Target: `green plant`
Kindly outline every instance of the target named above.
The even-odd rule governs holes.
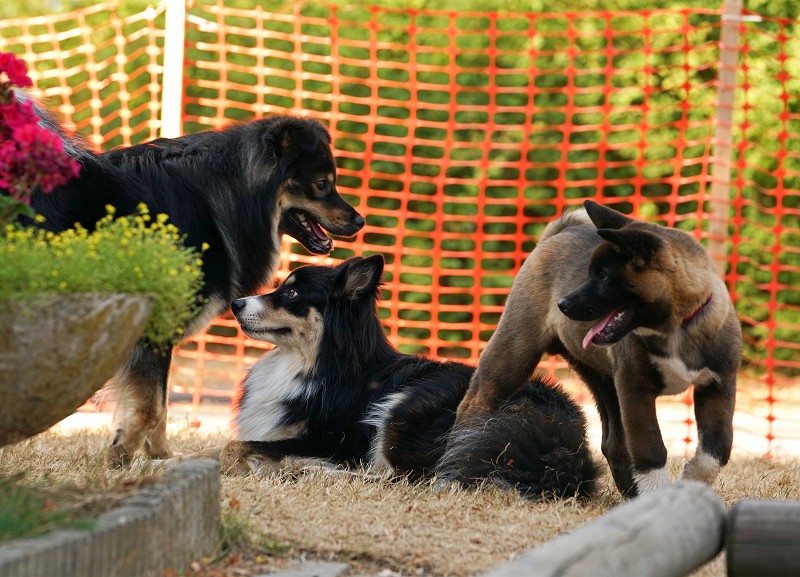
[[[76,224],[74,228],[55,233],[36,226],[45,221],[29,204],[33,193],[48,194],[80,174],[80,164],[66,154],[61,137],[39,125],[31,100],[17,98],[13,87],[31,86],[25,63],[13,54],[2,52],[0,56],[0,223],[0,305],[14,299],[24,299],[40,293],[113,292],[147,294],[155,303],[145,334],[154,345],[167,344],[181,336],[184,326],[197,312],[199,291],[202,286],[201,257],[194,249],[184,246],[178,229],[167,222],[167,215],[161,214],[152,219],[145,204],[139,205],[139,213],[114,219],[114,207],[107,206],[107,216],[98,222],[92,232]],[[31,227],[17,221],[21,216],[24,222],[34,221]]]
[[[95,508],[88,501],[66,491],[52,491],[25,485],[20,480],[20,475],[0,479],[0,542],[21,538],[33,537],[61,527],[89,527]]]
[[[112,207],[107,207],[108,215],[97,223],[96,229],[91,232],[80,226],[56,234],[40,228],[8,225],[0,233],[0,304],[42,293],[114,292],[147,294],[153,301],[154,307],[144,335],[156,345],[166,344],[180,337],[184,326],[195,314],[199,304],[197,295],[202,285],[201,257],[196,250],[184,246],[177,228],[168,222],[166,215],[150,216],[145,205],[140,205],[138,214],[115,218]]]

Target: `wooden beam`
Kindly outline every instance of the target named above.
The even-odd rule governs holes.
[[[730,513],[726,539],[727,557],[727,571],[729,577],[797,577],[800,573],[800,501],[791,501],[744,500],[735,504]]]
[[[717,100],[716,104],[715,127],[709,198],[711,207],[708,250],[716,265],[719,274],[724,277],[727,258],[727,244],[729,235],[730,211],[731,201],[730,197],[733,156],[733,133],[734,107],[739,55],[739,32],[743,4],[743,0],[725,0],[723,6],[721,39],[718,65]]]
[[[705,484],[693,481],[681,481],[670,486],[634,499],[617,507],[589,524],[522,555],[510,563],[489,572],[484,577],[572,577],[601,576],[628,577],[682,577],[715,557],[722,549],[726,515],[726,508],[720,496]]]
[[[184,54],[185,42],[186,8],[185,0],[166,0],[166,19],[162,91],[161,124],[160,136],[166,138],[174,138],[182,135],[183,106]]]

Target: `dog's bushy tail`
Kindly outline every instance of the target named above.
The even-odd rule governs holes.
[[[41,126],[54,133],[60,138],[64,147],[64,151],[70,156],[80,161],[93,157],[90,151],[90,143],[86,140],[76,134],[67,132],[59,121],[56,115],[45,107],[42,103],[25,92],[21,90],[14,90],[14,95],[17,101],[21,103],[30,102]]]
[[[516,488],[524,497],[535,500],[588,496],[593,492],[597,475],[597,468],[588,445],[585,416],[579,407],[557,386],[543,381],[533,381],[520,394],[505,402],[497,412],[484,419],[453,428],[449,435],[446,450],[436,466],[437,476],[464,484],[473,484],[488,480],[503,488]]]

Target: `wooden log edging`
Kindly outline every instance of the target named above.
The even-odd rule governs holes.
[[[677,577],[686,575],[715,557],[722,550],[726,523],[726,507],[720,496],[705,484],[693,481],[681,481],[661,490],[641,496],[617,507],[594,521],[518,557],[511,562],[486,573],[483,577],[594,577],[607,575],[617,577]]]
[[[800,573],[800,501],[762,500],[743,500],[734,505],[729,514],[726,540],[727,572],[729,577],[797,577]]]
[[[218,543],[220,524],[220,469],[217,461],[197,460],[184,463],[164,474],[163,480],[146,486],[111,510],[101,515],[91,529],[62,529],[37,538],[11,541],[0,545],[0,577],[108,577],[113,576],[162,577],[168,569],[180,574],[190,562],[212,552]]]

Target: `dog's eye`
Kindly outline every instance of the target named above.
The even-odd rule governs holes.
[[[326,188],[328,182],[326,178],[321,178],[316,182],[316,186],[321,190]]]
[[[295,298],[298,294],[296,290],[294,289],[290,289],[286,292],[286,296],[291,299]]]
[[[604,271],[599,271],[597,277],[599,281],[604,282],[608,280],[608,274]]]

